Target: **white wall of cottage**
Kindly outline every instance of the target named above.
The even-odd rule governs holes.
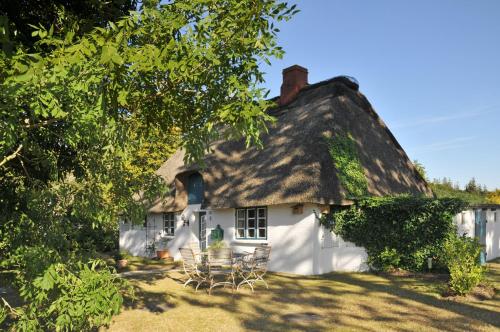
[[[267,206],[267,239],[251,240],[235,238],[235,209],[227,209],[207,210],[207,240],[210,245],[210,231],[219,224],[224,231],[224,242],[238,252],[252,252],[257,244],[267,244],[272,247],[269,265],[270,271],[307,275],[327,273],[333,271],[362,271],[367,269],[365,250],[341,239],[319,225],[314,213],[320,210],[316,205],[305,203],[302,214],[293,214],[291,204]],[[163,236],[163,214],[149,214],[148,219],[148,226],[147,230],[142,226],[132,226],[128,223],[120,222],[120,249],[129,251],[133,256],[146,256],[146,233],[150,243],[155,236],[156,240]],[[176,260],[180,259],[179,248],[188,246],[190,242],[198,242],[199,226],[198,213],[200,209],[200,205],[191,205],[182,212],[176,215],[176,226],[175,231],[168,244],[170,255]],[[183,221],[189,219],[189,226]]]

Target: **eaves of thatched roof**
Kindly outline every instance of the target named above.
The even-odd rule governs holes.
[[[184,150],[179,150],[157,170],[169,185],[175,184],[176,190],[169,198],[152,206],[151,212],[178,211],[186,208],[187,198],[185,191],[186,175],[193,171],[199,171],[204,181],[204,205],[208,208],[229,208],[251,206],[263,206],[290,203],[310,203],[334,205],[349,204],[348,195],[339,180],[337,171],[329,154],[325,136],[330,137],[338,132],[349,133],[356,143],[360,160],[367,180],[369,194],[376,195],[401,194],[432,195],[430,188],[417,171],[400,145],[365,97],[358,90],[358,85],[345,77],[339,77],[308,86],[302,89],[295,100],[288,105],[269,111],[277,120],[262,137],[263,148],[252,147],[246,148],[244,141],[218,141],[213,143],[213,152],[205,156],[205,167],[201,169],[195,165],[184,165]]]

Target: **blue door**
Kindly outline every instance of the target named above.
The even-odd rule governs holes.
[[[191,174],[188,178],[188,187],[187,185],[188,193],[188,204],[200,204],[202,203],[203,195],[203,181],[202,176],[198,173],[193,173],[195,174]]]
[[[479,243],[482,247],[480,258],[481,264],[485,264],[486,260],[486,254],[485,250],[486,242],[486,210],[476,209],[475,212],[475,225],[474,234],[477,239],[478,239]]]

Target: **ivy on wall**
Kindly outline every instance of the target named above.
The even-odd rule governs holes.
[[[368,185],[358,154],[355,141],[350,134],[339,133],[331,137],[326,137],[329,153],[336,168],[342,185],[347,192],[346,198],[357,198],[367,196],[368,192]]]
[[[363,247],[367,250],[369,264],[376,269],[386,269],[387,259],[387,253],[391,253],[389,262],[393,268],[401,268],[413,271],[417,271],[425,269],[427,258],[439,256],[440,249],[450,234],[454,234],[456,230],[452,220],[453,216],[466,208],[466,203],[462,200],[451,198],[438,199],[405,195],[399,196],[373,197],[358,200],[354,206],[338,208],[327,215],[323,215],[319,218],[321,224],[346,240]]]

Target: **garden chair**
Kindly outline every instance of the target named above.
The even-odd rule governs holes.
[[[196,260],[199,264],[202,263],[202,254],[199,242],[194,242],[194,241],[189,243],[189,246],[192,250]]]
[[[238,284],[237,289],[244,284],[248,284],[253,292],[254,290],[254,284],[257,282],[263,282],[268,290],[269,287],[267,283],[263,278],[267,271],[267,267],[268,265],[271,248],[270,246],[259,246],[255,248],[255,249],[253,254],[246,256],[241,260],[239,264],[238,273],[243,280]]]
[[[188,280],[184,283],[183,287],[186,287],[189,283],[193,282],[197,283],[195,290],[196,292],[200,285],[204,283],[209,283],[208,274],[206,269],[204,269],[202,265],[198,262],[194,253],[191,248],[178,248],[181,254],[183,265],[184,272],[188,276]]]
[[[233,261],[233,252],[231,248],[214,248],[208,250],[208,268],[209,290],[209,295],[211,295],[211,291],[214,287],[221,286],[231,285],[233,292],[235,287],[235,277],[236,267]],[[216,280],[222,277],[222,281],[218,281]]]

